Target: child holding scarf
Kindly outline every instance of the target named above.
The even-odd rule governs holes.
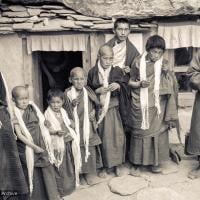
[[[130,173],[135,176],[140,176],[140,166],[151,166],[151,171],[155,173],[162,173],[162,164],[169,159],[169,147],[168,130],[171,126],[173,121],[177,120],[177,110],[175,98],[175,91],[176,83],[173,72],[169,69],[168,62],[163,57],[165,50],[165,42],[163,38],[157,35],[154,35],[147,40],[146,47],[146,52],[141,56],[137,57],[133,63],[131,70],[131,77],[128,85],[131,87],[132,100],[130,113],[130,117],[132,121],[133,127],[131,131],[130,152],[129,158],[133,166]]]
[[[75,130],[79,140],[80,149],[81,153],[81,161],[80,178],[80,182],[82,185],[85,178],[87,184],[91,185],[95,184],[99,182],[98,178],[96,176],[96,169],[102,167],[101,156],[99,148],[101,141],[97,133],[97,129],[95,113],[95,109],[99,102],[96,96],[92,90],[86,86],[85,87],[86,81],[86,76],[84,70],[79,67],[71,69],[69,81],[71,82],[72,86],[65,90],[65,99],[66,101],[64,106],[69,116],[74,122],[75,126]]]
[[[52,141],[52,147],[54,154],[56,160],[55,163],[56,178],[59,192],[61,197],[63,197],[71,193],[75,189],[76,185],[79,186],[79,173],[81,165],[80,154],[80,148],[76,132],[72,128],[73,126],[66,112],[63,108],[64,100],[64,93],[59,89],[49,89],[47,96],[48,107],[44,114],[46,119],[45,123],[48,128],[51,135]]]
[[[112,67],[113,59],[113,49],[107,45],[103,45],[99,50],[98,58],[96,66],[91,69],[88,74],[88,84],[96,93],[100,101],[100,104],[98,116],[98,129],[100,137],[102,141],[101,149],[104,169],[99,173],[99,177],[105,177],[107,169],[114,169],[116,175],[119,176],[121,175],[120,170],[120,166],[125,160],[125,135],[122,123],[121,116],[119,112],[120,102],[120,98],[121,92],[123,88],[123,71],[118,67]]]
[[[18,138],[18,148],[21,161],[23,168],[29,187],[30,199],[33,200],[58,200],[60,199],[58,194],[54,170],[52,165],[55,161],[55,157],[51,150],[51,140],[50,135],[48,130],[44,124],[45,119],[43,115],[37,106],[33,102],[29,101],[29,96],[28,89],[23,86],[16,86],[12,91],[12,97],[15,104],[14,109],[14,114],[17,120],[16,121],[15,128]]]

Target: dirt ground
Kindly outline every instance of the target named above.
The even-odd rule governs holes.
[[[84,185],[86,186],[81,186],[72,194],[66,197],[65,196],[65,200],[154,200],[200,200],[200,179],[191,180],[187,176],[189,171],[194,168],[198,165],[197,161],[193,160],[184,160],[178,165],[172,162],[168,162],[162,174],[153,174],[146,169],[143,169],[142,177],[138,178],[129,175],[129,166],[127,165],[122,167],[123,176],[118,178],[112,174],[108,175],[106,179],[101,179],[102,182],[96,185],[92,186]]]

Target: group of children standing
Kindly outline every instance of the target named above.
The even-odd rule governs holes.
[[[173,126],[173,122],[177,120],[176,81],[173,72],[169,71],[168,63],[163,57],[165,49],[165,40],[156,35],[149,38],[146,45],[146,52],[141,56],[137,55],[132,63],[130,69],[113,66],[114,52],[113,48],[107,44],[100,47],[96,64],[87,75],[81,67],[76,67],[71,70],[69,80],[72,86],[63,92],[58,89],[50,89],[47,96],[48,107],[43,114],[35,104],[29,100],[28,88],[21,86],[16,86],[12,91],[12,99],[15,105],[12,112],[4,79],[1,77],[0,100],[0,154],[4,160],[0,167],[0,173],[5,175],[0,177],[0,195],[5,198],[10,195],[13,199],[52,200],[58,200],[70,193],[79,185],[85,182],[90,185],[98,183],[97,174],[103,179],[111,168],[117,176],[121,175],[120,167],[125,161],[126,153],[132,166],[130,174],[134,176],[140,176],[140,166],[151,166],[151,171],[159,174],[162,170],[160,163],[169,158],[169,152],[168,129]],[[130,145],[126,142],[127,138],[130,138]],[[120,23],[126,25],[126,20]],[[17,137],[17,144],[15,140],[15,133]]]

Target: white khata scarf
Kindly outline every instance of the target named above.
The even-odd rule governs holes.
[[[81,169],[81,165],[82,165],[81,159],[80,144],[79,139],[76,133],[70,126],[71,123],[67,113],[62,107],[61,110],[61,114],[63,121],[65,125],[69,131],[70,136],[73,138],[72,145],[72,153],[74,158],[75,170],[76,182],[76,186],[80,185],[79,184],[79,173]],[[63,161],[64,151],[65,153],[65,148],[64,137],[61,137],[56,135],[52,135],[52,148],[54,152],[56,150],[58,153],[58,155],[54,157],[56,157],[56,161],[55,165],[59,168],[59,167]],[[62,130],[61,126],[58,120],[55,115],[55,114],[50,107],[48,107],[44,114],[46,119],[49,120],[54,131],[57,131]]]
[[[125,41],[118,43],[116,42],[114,47],[113,48],[114,56],[113,65],[114,67],[119,66],[120,68],[124,68],[125,64],[124,66],[125,62],[126,56],[126,41]]]
[[[89,141],[90,129],[89,112],[88,103],[89,103],[87,90],[84,88],[83,89],[84,110],[84,114],[83,131],[83,136],[85,151],[85,161],[86,163],[90,155],[89,148]],[[80,145],[80,129],[79,125],[80,125],[79,121],[79,117],[77,111],[77,106],[75,106],[73,110],[74,117],[75,123],[75,130],[78,135],[77,135]],[[71,102],[75,99],[77,98],[78,94],[74,86],[73,85],[69,91],[68,91],[67,95]]]
[[[29,104],[32,105],[36,112],[39,119],[39,124],[41,132],[45,145],[47,152],[48,152],[49,160],[51,163],[52,165],[55,161],[55,158],[52,150],[51,149],[51,138],[48,130],[45,126],[44,123],[45,119],[43,115],[39,109],[34,103],[30,101]],[[33,188],[33,180],[34,162],[34,150],[30,147],[27,144],[26,147],[26,151],[25,149],[27,167],[28,171],[28,175],[30,187],[30,194],[32,194]],[[21,129],[24,135],[29,141],[33,143],[33,139],[23,120],[21,111],[20,110],[20,109],[15,106],[14,107],[14,113],[17,119]]]
[[[145,130],[148,129],[149,129],[149,106],[148,102],[149,102],[148,92],[148,88],[140,88],[140,99],[142,115],[142,123],[141,128]],[[162,66],[163,58],[162,56],[158,61],[155,62],[154,67],[154,74],[155,78],[154,89],[154,93],[155,107],[157,108],[157,112],[158,116],[158,118],[161,112],[159,95],[160,79]],[[140,62],[140,81],[147,80],[146,73],[146,60],[147,52],[145,52],[142,56]]]
[[[104,118],[107,112],[109,107],[110,99],[111,92],[109,91],[105,94],[101,94],[100,97],[100,101],[101,105],[103,105],[102,111],[99,117],[97,124],[100,124]],[[98,65],[98,73],[100,84],[102,84],[104,85],[102,86],[107,88],[109,85],[109,78],[110,72],[112,67],[110,66],[109,68],[105,69],[104,70],[102,66],[101,65],[99,60]]]

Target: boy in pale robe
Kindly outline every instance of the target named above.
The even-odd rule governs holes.
[[[28,89],[23,86],[16,86],[12,91],[12,98],[15,103],[14,110],[14,114],[16,118],[16,122],[15,127],[18,138],[18,147],[20,158],[23,168],[26,179],[29,186],[30,199],[35,200],[59,200],[59,198],[54,171],[52,164],[56,161],[51,150],[51,140],[50,135],[48,129],[44,125],[45,120],[43,115],[38,108],[34,103],[29,101],[29,96]]]
[[[61,197],[63,197],[72,193],[76,186],[76,183],[79,184],[79,174],[76,177],[75,173],[79,173],[79,166],[80,167],[77,163],[75,167],[74,164],[79,158],[78,162],[79,164],[80,148],[77,143],[77,139],[75,131],[73,130],[71,122],[66,112],[63,108],[64,98],[64,93],[59,89],[49,89],[47,96],[48,107],[44,114],[46,119],[45,124],[48,128],[52,139],[52,148],[56,159],[55,166],[56,178],[59,192]],[[74,157],[76,160],[74,162]]]
[[[80,181],[82,185],[85,178],[87,184],[91,185],[95,184],[99,181],[96,175],[96,169],[102,167],[101,155],[99,148],[101,141],[97,133],[96,126],[95,108],[99,103],[98,99],[92,90],[85,85],[86,81],[86,76],[84,71],[81,67],[76,67],[71,70],[69,81],[73,84],[71,87],[65,90],[65,98],[66,102],[64,106],[69,116],[74,122],[75,126],[75,130],[79,138],[80,147],[81,153],[82,166],[80,172]]]

